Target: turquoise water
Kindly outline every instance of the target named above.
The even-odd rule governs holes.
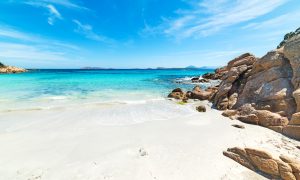
[[[92,102],[95,103],[118,102],[134,102],[138,101],[165,98],[172,89],[179,87],[186,89],[192,88],[195,85],[178,83],[178,81],[201,75],[212,70],[196,70],[182,69],[172,70],[167,70],[36,70],[20,74],[6,74],[0,75],[0,110],[8,110],[22,108],[47,107],[81,102],[82,103]]]

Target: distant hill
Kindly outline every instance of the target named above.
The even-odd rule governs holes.
[[[184,68],[187,69],[215,69],[219,67],[217,66],[204,66],[198,67],[191,65]]]
[[[92,70],[102,69],[106,69],[108,68],[96,67],[84,67],[79,69]]]

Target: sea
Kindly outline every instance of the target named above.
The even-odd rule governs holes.
[[[112,104],[117,103],[130,104],[143,103],[147,101],[152,101],[165,99],[172,89],[179,87],[185,90],[190,90],[196,85],[191,82],[191,78],[200,76],[205,73],[214,71],[211,69],[106,69],[93,70],[77,69],[43,69],[39,70],[31,70],[27,73],[15,74],[0,74],[0,112],[5,112],[32,109],[43,109],[74,105],[97,104]],[[204,83],[199,85],[206,86]]]

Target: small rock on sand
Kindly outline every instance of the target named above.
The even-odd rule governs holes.
[[[203,105],[199,105],[201,106],[196,107],[196,110],[199,112],[206,112],[206,107]]]
[[[148,155],[147,151],[143,148],[140,148],[139,151],[140,156],[147,156]]]
[[[233,124],[232,126],[237,128],[244,129],[245,129],[245,126],[236,124]]]

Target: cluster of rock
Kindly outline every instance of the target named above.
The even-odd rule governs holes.
[[[209,79],[220,79],[221,83],[218,86],[209,88],[204,90],[197,86],[190,92],[186,92],[181,91],[180,95],[172,92],[168,97],[175,97],[184,101],[191,99],[208,100],[212,102],[215,108],[226,111],[222,114],[233,119],[238,119],[244,122],[260,125],[274,130],[296,139],[300,140],[300,49],[300,35],[292,38],[280,49],[269,52],[260,59],[249,53],[244,54],[232,60],[224,67],[216,70],[215,73],[205,74],[202,78]]]
[[[0,73],[3,73],[1,74],[6,73],[4,74],[11,73],[18,73],[27,72],[27,70],[25,69],[12,66],[6,66],[1,63],[0,64],[1,64],[0,67]]]
[[[242,165],[256,172],[260,172],[267,177],[279,179],[290,180],[300,180],[300,162],[296,161],[296,160],[286,156],[281,155],[278,159],[274,158],[270,153],[260,150],[248,148],[242,149],[244,148],[234,147],[235,148],[230,148],[223,152],[224,155],[228,157]]]

